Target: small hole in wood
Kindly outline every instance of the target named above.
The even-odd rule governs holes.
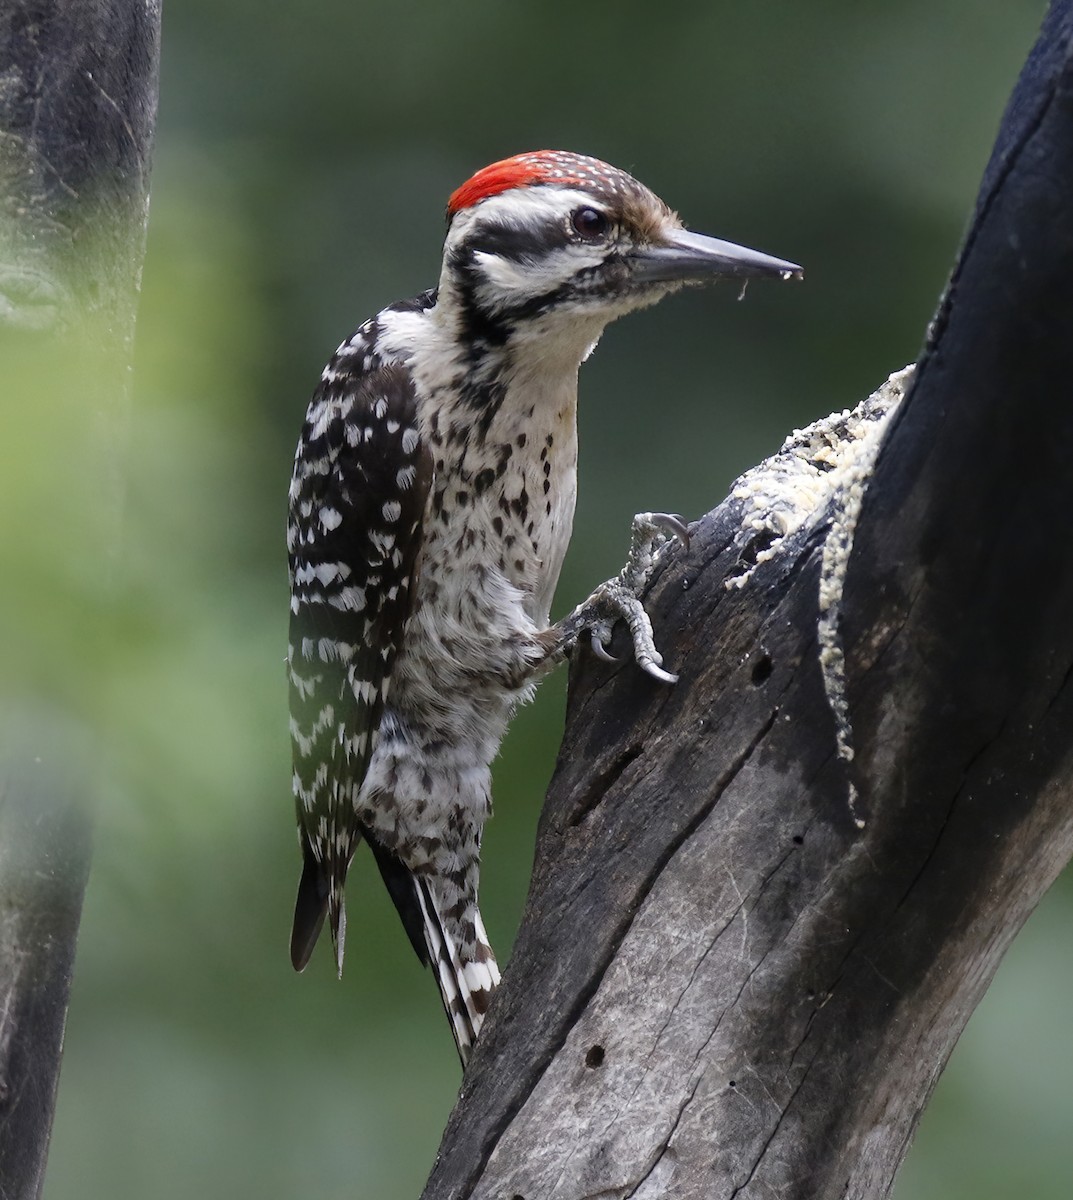
[[[734,1080],[730,1080],[729,1083],[729,1087],[732,1088],[736,1088],[736,1081]]]
[[[793,843],[797,845],[802,845],[804,840],[803,835],[794,835],[792,839]]]
[[[754,686],[759,686],[766,682],[772,673],[773,665],[770,655],[763,653],[757,660],[752,669],[751,676],[751,680]]]
[[[605,1049],[600,1045],[593,1045],[587,1052],[585,1058],[585,1066],[591,1069],[599,1068],[603,1064],[605,1057]]]
[[[756,566],[760,554],[771,546],[778,536],[774,531],[761,532],[743,548],[739,556],[739,564],[748,567]]]

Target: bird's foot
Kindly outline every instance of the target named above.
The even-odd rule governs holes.
[[[594,654],[606,661],[617,661],[607,650],[615,623],[621,619],[629,626],[636,663],[654,678],[667,683],[676,683],[678,676],[662,669],[662,656],[655,647],[651,621],[640,599],[663,547],[673,538],[689,549],[689,532],[681,517],[660,513],[643,513],[635,516],[632,525],[631,548],[627,562],[619,575],[596,588],[593,594],[560,623],[563,650],[569,653],[584,633],[588,634]]]

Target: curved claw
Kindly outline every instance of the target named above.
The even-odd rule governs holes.
[[[590,642],[593,653],[599,658],[608,663],[617,663],[620,661],[617,657],[610,654],[607,650],[597,631],[593,629],[590,633]]]
[[[652,513],[650,518],[653,524],[657,526],[667,533],[675,537],[680,542],[684,549],[688,550],[690,545],[690,535],[688,527],[683,517],[677,514]]]
[[[643,670],[658,681],[668,684],[677,684],[679,677],[677,674],[671,673],[664,670],[653,662],[638,662]]]

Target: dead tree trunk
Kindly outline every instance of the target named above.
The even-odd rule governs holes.
[[[137,293],[144,247],[151,142],[156,110],[159,0],[8,0],[0,6],[0,355],[3,359],[3,427],[0,456],[6,522],[0,544],[0,1090],[0,1196],[23,1200],[39,1196],[52,1121],[69,987],[89,855],[91,799],[97,758],[85,714],[95,699],[85,687],[86,662],[79,656],[101,636],[101,579],[108,576],[119,516],[119,462]]]
[[[1006,113],[963,250],[904,402],[882,415],[892,400],[811,433],[694,527],[691,551],[669,551],[649,597],[659,644],[681,683],[664,689],[627,663],[613,669],[587,655],[574,665],[565,739],[541,824],[529,904],[505,981],[475,1052],[424,1197],[428,1199],[579,1200],[583,1197],[871,1197],[886,1195],[938,1075],[1011,940],[1073,851],[1073,402],[1073,2],[1055,0]],[[772,511],[796,457],[837,480],[807,520]],[[755,493],[770,501],[757,534]]]

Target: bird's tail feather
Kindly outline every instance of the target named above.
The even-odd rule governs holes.
[[[328,880],[322,864],[316,859],[307,840],[302,837],[303,868],[296,898],[290,946],[292,965],[296,971],[302,971],[307,964],[320,934],[328,908]]]
[[[500,980],[500,974],[479,913],[475,912],[476,953],[463,960],[460,950],[441,919],[435,896],[426,878],[414,876],[414,885],[424,924],[424,933],[430,961],[461,1060],[464,1067],[481,1027],[492,993]]]
[[[342,978],[345,944],[346,920],[345,901],[342,881],[333,876],[329,884],[328,913],[338,976]]]
[[[327,917],[332,937],[338,973],[342,975],[346,923],[344,889],[346,870],[353,852],[338,861],[324,862],[316,857],[308,840],[302,836],[303,868],[296,899],[290,947],[292,964],[296,971],[302,971],[308,963]]]

